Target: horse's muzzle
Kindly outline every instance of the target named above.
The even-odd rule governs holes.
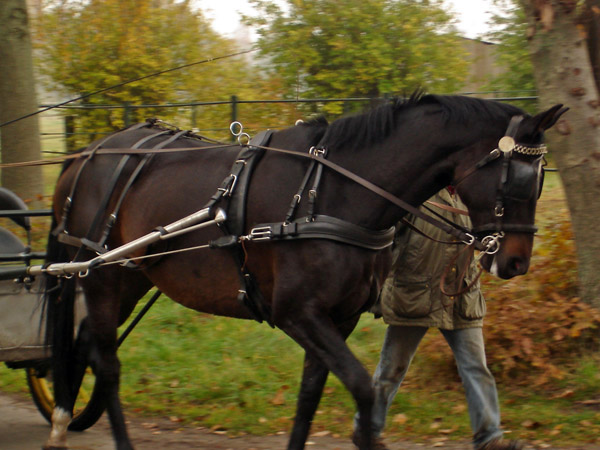
[[[493,254],[484,255],[481,259],[480,263],[485,270],[498,277],[504,279],[509,279],[517,276],[526,274],[529,268],[533,245],[533,239],[534,235],[531,233],[506,233],[499,241],[500,246],[497,252]]]

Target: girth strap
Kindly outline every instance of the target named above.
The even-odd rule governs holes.
[[[249,143],[248,147],[242,149],[238,155],[231,172],[231,176],[235,177],[232,181],[232,185],[228,194],[230,198],[227,210],[227,228],[230,233],[236,235],[240,235],[245,231],[246,225],[246,214],[248,190],[250,185],[250,180],[255,168],[264,155],[265,151],[261,146],[268,145],[274,130],[266,130],[257,134]]]

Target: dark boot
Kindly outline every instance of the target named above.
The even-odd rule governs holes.
[[[382,438],[379,436],[373,438],[373,443],[372,450],[388,450],[384,443]],[[358,447],[356,448],[360,448],[360,437],[357,431],[355,430],[352,435],[352,442]]]
[[[517,440],[505,440],[502,438],[497,438],[482,444],[478,446],[476,450],[523,450],[524,444]]]

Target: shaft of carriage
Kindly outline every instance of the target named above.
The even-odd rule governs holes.
[[[144,248],[158,241],[172,238],[179,235],[224,222],[226,219],[225,211],[219,208],[214,211],[209,208],[205,208],[196,212],[170,224],[160,228],[137,239],[100,255],[90,260],[78,262],[56,263],[52,263],[48,265],[37,265],[26,268],[26,274],[30,276],[36,276],[44,273],[54,276],[67,276],[75,274],[84,274],[88,271],[104,264],[121,260],[137,250]]]

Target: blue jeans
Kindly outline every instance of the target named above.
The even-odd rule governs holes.
[[[475,447],[502,436],[500,425],[500,415],[495,381],[486,364],[482,328],[467,328],[456,330],[440,330],[453,352],[466,394],[471,425],[474,434],[473,443]],[[427,331],[428,327],[398,326],[390,325],[387,330],[379,362],[373,378],[375,393],[375,400],[372,416],[373,435],[379,436],[384,428],[387,412],[406,374],[420,342]]]

